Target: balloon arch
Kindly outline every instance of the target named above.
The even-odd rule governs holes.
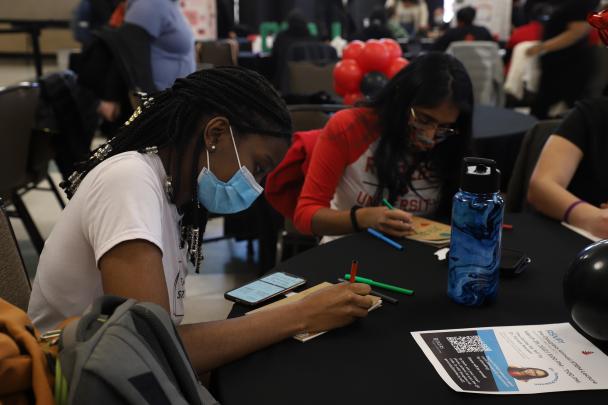
[[[393,77],[410,62],[403,57],[400,45],[394,39],[385,39],[377,40],[373,39],[366,42],[358,41],[351,42],[344,48],[342,60],[336,64],[333,73],[335,92],[344,98],[344,104],[351,105],[364,97],[372,97]]]

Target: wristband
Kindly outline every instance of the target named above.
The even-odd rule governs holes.
[[[574,208],[580,204],[586,202],[582,200],[577,200],[568,207],[565,212],[563,218],[563,222],[568,223],[569,216]]]
[[[350,210],[350,218],[353,229],[356,232],[360,232],[361,230],[358,223],[356,216],[356,211],[363,207],[356,205],[354,205]]]

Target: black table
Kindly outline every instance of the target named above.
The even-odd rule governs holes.
[[[562,277],[570,261],[589,241],[548,219],[524,214],[507,216],[506,222],[513,225],[513,230],[504,232],[504,247],[526,251],[533,261],[524,274],[514,279],[501,279],[498,300],[494,305],[480,308],[469,308],[452,303],[446,295],[447,275],[447,262],[438,262],[433,254],[434,248],[410,241],[405,242],[405,252],[399,252],[364,233],[344,238],[301,254],[284,263],[279,269],[307,277],[309,286],[327,280],[334,281],[348,271],[351,258],[358,258],[360,275],[416,290],[413,297],[399,296],[399,305],[385,304],[366,318],[342,329],[334,330],[305,344],[290,339],[221,368],[213,376],[214,395],[225,405],[236,404],[375,404],[406,403],[423,398],[430,404],[477,403],[502,403],[557,404],[575,401],[582,403],[607,403],[607,391],[588,391],[531,395],[491,396],[453,392],[442,380],[410,335],[411,331],[442,329],[553,323],[565,322],[569,319],[562,298]],[[247,309],[235,304],[230,317],[242,315]]]
[[[57,20],[27,20],[21,19],[17,20],[13,19],[0,19],[0,24],[9,24],[13,28],[7,29],[0,29],[0,34],[19,33],[26,33],[31,36],[32,52],[36,74],[36,78],[38,79],[43,75],[42,66],[42,55],[40,47],[40,42],[39,38],[43,29],[52,28],[58,28],[69,29],[69,21]]]
[[[511,175],[524,135],[537,121],[535,117],[517,112],[506,108],[477,105],[474,111],[473,134],[473,150],[475,155],[496,160],[498,165],[502,172],[502,187],[505,191]]]

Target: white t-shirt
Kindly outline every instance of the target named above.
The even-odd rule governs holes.
[[[183,303],[186,268],[185,250],[179,250],[180,237],[179,226],[180,217],[175,206],[169,200],[164,190],[166,174],[160,158],[156,155],[146,155],[135,152],[125,152],[105,160],[97,166],[84,178],[77,191],[61,215],[46,243],[40,259],[27,312],[37,328],[44,332],[53,328],[66,317],[81,315],[94,300],[103,294],[101,276],[98,266],[99,259],[111,249],[122,242],[138,239],[149,241],[160,249],[168,292],[172,319],[177,325],[183,317]]]
[[[369,207],[374,205],[373,200],[379,186],[374,163],[374,154],[379,141],[375,140],[358,159],[345,168],[330,205],[332,209],[340,211],[349,210],[353,203],[362,207]],[[429,216],[436,212],[440,202],[440,196],[441,181],[430,173],[424,175],[418,170],[412,174],[412,185],[413,189],[409,189],[407,193],[399,196],[393,203],[395,207],[417,216]],[[321,245],[340,238],[344,236],[324,236],[321,240]],[[388,199],[388,190],[384,190],[384,197]]]

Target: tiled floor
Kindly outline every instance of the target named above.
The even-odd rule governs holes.
[[[246,243],[225,240],[204,245],[205,259],[201,269],[201,274],[190,273],[186,281],[185,315],[184,322],[189,323],[212,320],[225,319],[231,308],[231,304],[223,298],[223,293],[254,278],[257,272],[254,265],[247,262]],[[25,195],[24,201],[44,238],[49,235],[61,212],[60,208],[54,196],[50,192],[34,190]],[[31,80],[34,73],[32,65],[20,60],[0,60],[0,86],[5,86],[27,80]],[[12,221],[28,271],[34,276],[38,260],[38,256],[29,240],[21,223],[18,219]],[[206,237],[222,235],[223,223],[220,218],[209,222]],[[55,64],[46,62],[45,67],[45,73],[58,69]],[[51,167],[51,173],[56,185],[60,180],[60,174]]]

